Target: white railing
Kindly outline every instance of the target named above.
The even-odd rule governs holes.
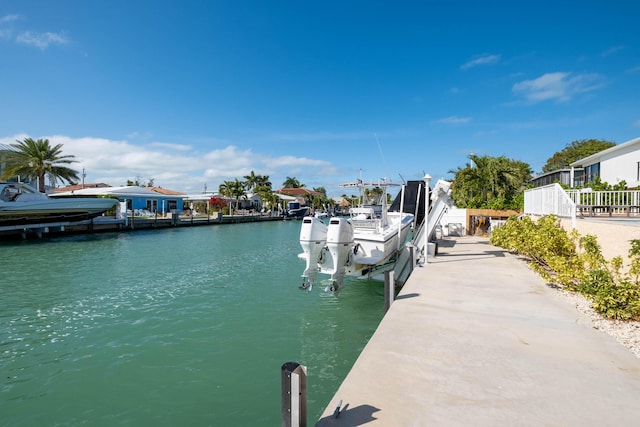
[[[576,204],[558,183],[548,185],[528,190],[524,192],[524,213],[527,215],[534,215],[538,216],[549,215],[555,215],[559,217],[571,218],[573,227],[575,228],[576,214]]]
[[[640,206],[640,190],[614,191],[590,191],[590,189],[583,189],[581,190],[566,190],[567,194],[576,205],[587,206]]]
[[[572,190],[564,190],[559,184],[553,184],[525,191],[525,214],[536,215],[546,215],[553,214],[559,217],[569,217],[575,220],[576,214],[593,216],[604,214],[609,216],[625,214],[629,217],[632,213],[640,215],[640,190],[610,191],[594,191],[590,189]]]

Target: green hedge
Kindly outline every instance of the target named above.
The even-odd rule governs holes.
[[[550,214],[535,221],[527,217],[520,219],[512,217],[502,226],[493,230],[490,240],[491,244],[522,255],[530,260],[530,266],[546,280],[571,291],[578,292],[592,300],[594,309],[607,318],[623,320],[640,320],[640,286],[638,281],[640,274],[640,241],[636,240],[631,241],[632,246],[629,252],[629,266],[628,273],[622,273],[623,261],[621,257],[616,257],[609,261],[605,259],[595,236],[591,235],[581,236],[574,230],[568,233],[561,228],[556,217]]]

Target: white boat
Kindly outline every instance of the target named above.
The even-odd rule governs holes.
[[[309,213],[309,207],[301,205],[299,202],[288,202],[288,209],[286,212],[286,216],[289,218],[302,218]]]
[[[119,200],[107,198],[51,198],[45,194],[39,192],[27,184],[18,182],[0,182],[0,226],[13,225],[77,221],[93,218],[112,208]]]
[[[387,187],[399,185],[384,182],[376,183],[366,183],[359,181],[355,183],[342,184],[343,187],[359,187],[361,191],[365,188],[382,188],[381,203],[374,205],[362,205],[350,209],[350,217],[332,217],[328,225],[315,216],[307,216],[303,218],[300,234],[300,242],[303,252],[297,256],[307,262],[303,275],[302,289],[311,289],[318,279],[318,273],[330,276],[328,290],[338,290],[342,285],[344,276],[367,276],[374,272],[375,268],[391,261],[404,245],[415,215],[401,211],[387,212]]]

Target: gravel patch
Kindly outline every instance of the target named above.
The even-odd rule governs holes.
[[[627,348],[638,358],[640,358],[640,321],[625,321],[605,319],[593,309],[591,301],[580,294],[557,288],[558,292],[581,313],[585,315],[591,320],[593,328],[600,330],[610,335]]]

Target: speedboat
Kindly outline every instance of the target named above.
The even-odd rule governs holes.
[[[309,213],[309,207],[301,205],[299,202],[289,202],[288,207],[286,214],[287,218],[296,218],[301,219]]]
[[[27,184],[19,182],[0,182],[0,226],[79,221],[94,218],[114,207],[118,200],[109,198],[53,198],[36,190]]]
[[[359,187],[361,191],[361,199],[364,203],[363,188],[383,188],[378,204],[368,204],[362,203],[357,207],[351,208],[349,217],[332,217],[327,225],[320,219],[314,216],[307,216],[303,218],[300,234],[300,243],[303,250],[298,256],[306,262],[301,288],[310,290],[318,279],[318,274],[325,274],[329,276],[328,290],[337,291],[341,287],[345,276],[369,276],[380,266],[392,261],[404,245],[414,219],[413,214],[403,212],[403,208],[396,212],[389,212],[387,208],[387,187],[398,185],[385,182],[373,183],[365,183],[359,180],[355,183],[340,184],[344,187]]]

